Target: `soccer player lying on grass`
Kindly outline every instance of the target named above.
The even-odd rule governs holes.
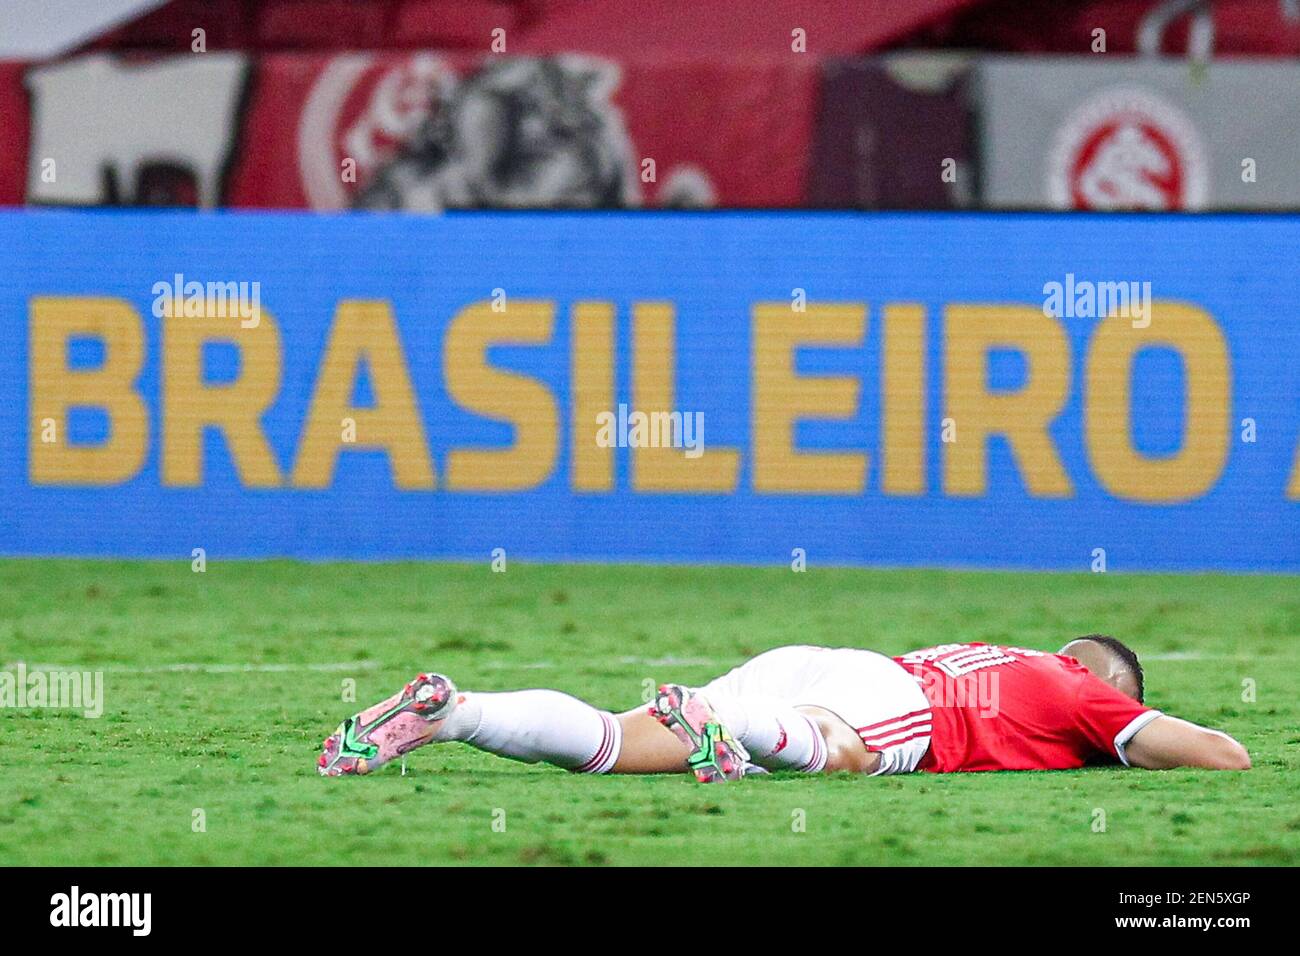
[[[1246,750],[1230,737],[1143,706],[1143,672],[1134,652],[1112,637],[1092,635],[1069,642],[1058,654],[986,644],[947,644],[892,658],[867,650],[790,646],[767,651],[696,690],[672,683],[661,686],[653,704],[615,716],[559,691],[540,689],[501,693],[462,693],[442,674],[421,674],[398,694],[345,721],[325,742],[318,764],[321,775],[366,774],[412,749],[434,742],[460,741],[491,753],[531,763],[541,761],[581,773],[651,773],[693,771],[702,782],[723,781],[778,769],[812,773],[848,770],[874,775],[912,772],[1069,769],[1100,761],[1150,769],[1185,767],[1247,770],[1251,764]]]

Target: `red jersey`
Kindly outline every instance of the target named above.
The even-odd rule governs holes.
[[[1098,679],[1074,658],[1033,650],[975,643],[942,645],[909,653],[894,660],[916,678],[930,705],[932,718],[930,749],[916,769],[929,772],[1072,769],[1099,759],[1128,763],[1123,748],[1138,730],[1159,714]]]

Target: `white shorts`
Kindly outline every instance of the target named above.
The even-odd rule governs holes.
[[[869,751],[881,754],[880,775],[913,772],[929,748],[931,724],[929,702],[915,678],[891,658],[872,651],[799,645],[776,648],[758,655],[700,688],[707,698],[711,692],[739,698],[762,697],[791,706],[817,706],[833,712],[858,733]]]

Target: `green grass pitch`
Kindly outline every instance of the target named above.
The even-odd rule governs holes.
[[[0,669],[20,661],[104,672],[106,705],[99,720],[55,709],[0,709],[0,864],[789,864],[940,865],[944,864],[1227,865],[1300,863],[1300,588],[1294,576],[1051,574],[680,567],[511,565],[505,574],[465,564],[315,564],[212,561],[203,574],[177,563],[0,560]],[[456,744],[429,747],[369,778],[322,780],[314,764],[320,742],[342,717],[394,690],[420,669],[441,669],[469,690],[553,686],[617,711],[635,706],[656,681],[702,682],[758,651],[788,643],[865,646],[893,653],[944,641],[980,640],[1055,650],[1071,636],[1097,630],[1115,633],[1145,655],[1150,704],[1237,735],[1256,761],[1251,773],[1145,772],[1103,768],[1072,772],[859,778],[780,775],[707,788],[684,776],[592,778],[504,761]],[[355,680],[357,703],[342,700],[346,680]]]

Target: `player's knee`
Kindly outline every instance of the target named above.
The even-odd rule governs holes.
[[[1250,756],[1246,748],[1236,741],[1228,739],[1221,755],[1221,764],[1219,769],[1234,770],[1250,770],[1252,765]]]
[[[869,774],[875,773],[879,768],[881,758],[879,754],[866,750],[861,741],[855,737],[850,740],[838,740],[833,743],[828,739],[828,755],[826,772],[845,771]]]
[[[824,737],[827,749],[826,772],[846,771],[872,774],[880,767],[880,754],[868,751],[854,729],[833,713],[817,707],[799,708],[808,715],[818,727]]]

